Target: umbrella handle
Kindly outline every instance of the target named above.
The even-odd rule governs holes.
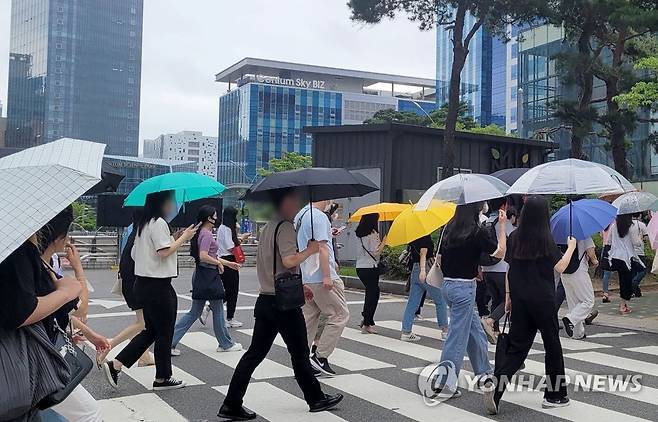
[[[573,203],[570,199],[569,208],[569,236],[571,237],[573,236],[572,225],[572,205]]]

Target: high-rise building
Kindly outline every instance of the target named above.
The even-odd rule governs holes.
[[[194,131],[183,131],[175,134],[163,134],[154,139],[144,141],[144,157],[196,163],[198,167],[196,171],[216,179],[217,175],[218,151],[218,137],[204,136],[202,132]]]
[[[469,44],[469,52],[461,76],[461,100],[467,102],[474,119],[482,125],[495,124],[504,128],[511,133],[516,131],[517,51],[517,43],[518,27],[509,24],[508,30],[509,40],[505,41],[493,36],[484,29],[479,29]],[[448,102],[449,88],[453,58],[452,33],[453,29],[445,26],[437,26],[436,79],[436,98],[439,106]],[[466,15],[465,30],[470,29],[475,22],[474,16]]]
[[[4,148],[5,146],[5,141],[6,121],[7,123],[6,117],[3,116],[3,105],[1,101],[0,104],[0,148]]]
[[[220,97],[219,122],[219,149],[218,180],[228,186],[250,185],[255,179],[259,168],[266,168],[270,159],[281,157],[284,152],[296,152],[307,155],[312,153],[312,135],[303,131],[306,126],[332,126],[346,124],[360,124],[380,110],[391,109],[427,114],[436,108],[434,97],[435,80],[378,73],[251,58],[245,58],[216,75],[216,81],[228,84],[229,91]]]
[[[142,35],[143,0],[12,0],[10,36],[7,147],[29,147],[63,137],[78,138],[105,143],[109,154],[137,155],[138,148]]]

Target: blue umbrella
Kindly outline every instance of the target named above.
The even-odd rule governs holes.
[[[602,200],[596,199],[583,199],[569,203],[559,209],[551,218],[550,224],[552,234],[557,244],[567,244],[567,238],[570,234],[577,240],[583,240],[604,229],[613,222],[617,214],[617,208]]]

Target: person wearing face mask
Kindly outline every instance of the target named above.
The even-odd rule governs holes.
[[[153,385],[153,390],[164,390],[182,388],[185,383],[172,377],[171,350],[177,311],[177,295],[171,284],[172,278],[178,276],[177,250],[194,236],[199,226],[191,226],[181,232],[177,239],[171,236],[170,228],[164,216],[169,217],[177,213],[173,190],[148,194],[142,215],[134,229],[137,233],[132,251],[132,256],[135,262],[135,295],[142,304],[145,323],[145,329],[132,339],[128,345],[118,354],[114,360],[105,362],[102,366],[108,382],[113,388],[118,388],[118,377],[123,366],[131,367],[153,343],[154,345],[156,373]]]
[[[328,359],[335,348],[342,333],[349,320],[349,312],[345,298],[343,281],[338,277],[335,255],[332,246],[332,230],[331,223],[325,213],[331,206],[331,201],[319,201],[306,206],[297,215],[294,220],[297,231],[297,241],[300,250],[306,249],[311,240],[316,240],[319,244],[319,252],[312,255],[301,263],[302,280],[307,289],[311,291],[313,296],[303,307],[303,311],[306,324],[309,347],[315,338],[318,327],[319,318],[321,314],[326,315],[327,319],[322,335],[316,342],[315,352],[310,357],[312,366],[321,373],[330,376],[335,375],[335,371],[330,367]]]
[[[201,226],[191,241],[190,254],[195,259],[196,267],[192,280],[192,306],[189,312],[182,317],[175,326],[171,352],[172,356],[180,356],[180,351],[175,347],[195,321],[200,316],[207,300],[213,315],[213,328],[218,344],[217,352],[230,352],[243,350],[241,344],[233,341],[225,323],[223,302],[224,292],[220,276],[227,267],[236,270],[240,270],[240,264],[222,259],[217,256],[218,246],[213,236],[212,230],[217,220],[217,212],[215,208],[206,204],[199,209],[197,221]]]

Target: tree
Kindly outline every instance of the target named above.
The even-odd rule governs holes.
[[[312,160],[311,156],[302,154],[295,152],[284,152],[281,158],[273,158],[269,160],[267,169],[263,168],[259,168],[257,172],[259,176],[264,177],[273,173],[311,167],[312,165]]]
[[[635,83],[628,92],[618,95],[615,99],[620,105],[634,109],[648,109],[654,111],[658,111],[658,56],[654,56],[641,59],[635,64],[635,69],[647,71],[649,78]]]
[[[393,19],[398,13],[405,13],[410,20],[418,23],[420,30],[428,30],[437,25],[452,29],[453,59],[449,84],[448,107],[445,122],[445,130],[443,142],[443,166],[446,176],[452,176],[455,158],[455,139],[459,114],[461,75],[468,54],[471,41],[481,28],[486,28],[491,34],[506,37],[507,25],[517,20],[524,20],[537,15],[537,11],[543,8],[544,0],[348,0],[348,6],[352,11],[351,20],[373,24],[377,24],[385,18]],[[468,15],[474,16],[474,20],[467,19]]]
[[[457,129],[462,130],[469,130],[480,126],[478,124],[470,114],[470,107],[468,103],[469,102],[461,101],[459,103],[457,117]],[[448,115],[449,104],[445,103],[438,109],[433,111],[430,115],[433,122],[432,126],[441,128],[445,128]]]
[[[90,206],[82,202],[76,201],[72,203],[73,215],[73,224],[78,226],[87,231],[94,231],[97,227],[95,210]]]
[[[397,111],[393,109],[378,110],[371,118],[364,121],[364,124],[377,124],[393,122],[398,123],[410,124],[422,126],[428,126],[428,120],[426,116],[417,114],[417,113],[405,111]]]

